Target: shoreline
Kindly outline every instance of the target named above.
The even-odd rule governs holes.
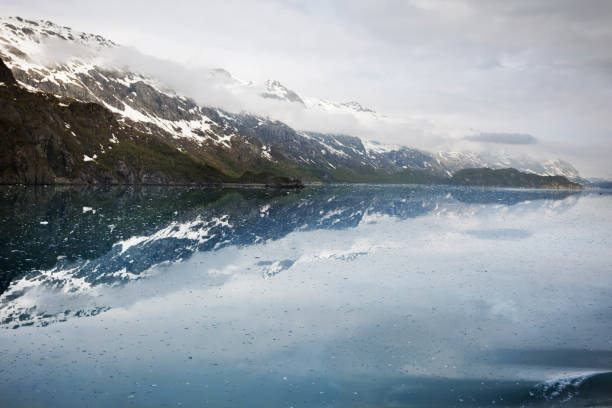
[[[213,188],[234,188],[257,189],[276,189],[297,190],[309,187],[336,186],[374,186],[378,187],[389,186],[431,186],[450,187],[460,189],[465,188],[472,189],[476,188],[486,190],[494,189],[515,190],[526,191],[524,190],[545,191],[574,191],[578,192],[587,190],[592,191],[607,190],[607,189],[595,186],[565,187],[532,187],[502,186],[462,185],[442,183],[350,183],[352,182],[340,183],[306,182],[300,182],[296,184],[245,183],[43,183],[39,184],[13,183],[0,183],[0,186],[43,187],[139,187],[190,187]]]

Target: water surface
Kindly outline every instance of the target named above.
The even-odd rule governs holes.
[[[47,188],[3,187],[0,194],[0,407],[123,406],[416,407],[421,406],[575,406],[612,405],[612,196],[606,193],[401,186],[330,186],[294,192],[279,191],[153,187],[143,188]]]

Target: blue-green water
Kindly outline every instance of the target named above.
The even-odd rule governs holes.
[[[109,406],[316,407],[543,406],[612,406],[612,195],[606,193],[396,186],[329,186],[293,192],[159,187],[133,188],[2,187],[0,194],[0,407],[105,407]]]

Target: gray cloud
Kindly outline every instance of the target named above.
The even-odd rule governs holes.
[[[526,134],[512,133],[482,133],[478,135],[467,136],[463,138],[469,141],[483,143],[507,144],[510,145],[523,145],[534,144],[538,142],[537,138],[531,135]]]

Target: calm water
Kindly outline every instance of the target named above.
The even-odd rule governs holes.
[[[44,188],[4,187],[0,192],[0,407],[105,407],[110,406],[261,407],[578,406],[612,406],[612,198],[611,194],[393,186],[336,186],[292,192],[174,188]]]

